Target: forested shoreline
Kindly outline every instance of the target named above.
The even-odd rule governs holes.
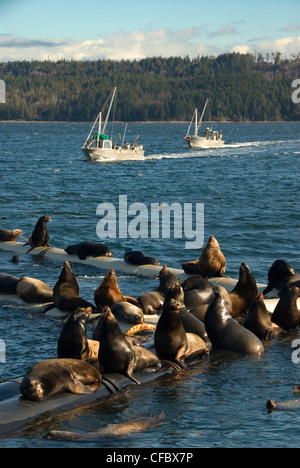
[[[117,86],[117,103],[114,113],[114,120],[133,122],[168,121],[189,121],[196,106],[200,108],[208,97],[210,101],[204,118],[209,121],[300,121],[300,105],[292,102],[292,80],[299,78],[300,56],[282,60],[278,52],[265,57],[248,54],[230,53],[212,57],[199,57],[192,59],[188,57],[155,57],[132,61],[126,60],[117,61],[111,60],[79,61],[24,61],[0,63],[0,78],[6,82],[6,104],[0,104],[0,120],[57,121],[73,121],[77,122],[93,121],[106,100],[113,86]]]

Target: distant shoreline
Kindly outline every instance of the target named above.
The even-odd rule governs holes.
[[[224,121],[207,121],[203,122],[203,125],[220,124],[247,124],[268,123],[272,124],[281,123],[299,123],[299,120],[290,120],[284,121],[286,120],[274,121],[231,121],[228,120]],[[57,121],[27,120],[0,120],[0,123],[49,123],[58,124],[60,123],[65,124],[69,123],[70,124],[91,124],[90,121]],[[122,121],[114,121],[114,124],[147,124],[145,125],[152,124],[185,124],[189,125],[190,121],[175,121],[169,120],[171,121],[134,121],[130,122]]]

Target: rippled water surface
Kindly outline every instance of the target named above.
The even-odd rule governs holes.
[[[247,262],[257,282],[266,283],[268,270],[275,259],[283,258],[300,272],[299,247],[299,169],[300,139],[298,123],[225,124],[214,126],[223,130],[224,148],[201,151],[188,149],[183,139],[187,126],[183,124],[130,124],[125,137],[131,142],[138,133],[145,149],[146,161],[98,164],[85,161],[81,148],[89,131],[89,125],[70,123],[0,123],[0,173],[1,227],[23,229],[23,239],[27,239],[39,217],[47,213],[53,220],[48,226],[51,245],[61,248],[84,239],[97,241],[96,226],[99,219],[95,212],[99,203],[108,202],[118,207],[119,195],[128,195],[128,206],[136,202],[143,203],[150,209],[151,203],[204,203],[204,241],[211,235],[217,238],[227,261],[227,274],[237,279],[240,263]],[[182,372],[164,377],[139,387],[130,386],[105,404],[100,403],[82,412],[61,415],[59,420],[49,421],[7,439],[0,439],[0,447],[33,447],[76,446],[76,442],[52,442],[43,437],[53,426],[86,431],[165,410],[166,417],[164,425],[116,442],[87,442],[84,446],[97,447],[299,447],[300,414],[295,411],[268,413],[265,404],[268,399],[283,400],[293,399],[292,385],[300,382],[299,365],[292,363],[292,341],[299,336],[297,332],[292,336],[282,336],[273,340],[261,358],[256,358],[218,351],[211,354],[210,360],[196,364]],[[26,368],[38,360],[55,357],[57,339],[62,325],[61,321],[41,315],[32,307],[19,306],[1,302],[0,307],[0,338],[6,342],[6,363],[0,363],[0,379],[22,376]],[[168,239],[107,239],[114,256],[121,258],[126,246],[137,247],[171,267],[180,268],[182,263],[199,257],[200,250],[185,249],[185,240],[172,237]],[[60,262],[24,255],[18,264],[11,263],[12,254],[1,252],[1,272],[38,278],[54,287],[62,266]],[[93,293],[106,273],[91,267],[73,264],[72,268],[79,282],[80,294],[88,300],[93,300]],[[118,273],[118,283],[123,293],[135,297],[158,286],[155,278],[144,278]],[[115,127],[115,132],[123,131],[124,125]],[[92,324],[87,333],[92,334]]]

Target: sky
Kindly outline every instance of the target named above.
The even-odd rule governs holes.
[[[93,60],[97,59],[130,60],[156,56],[188,56],[192,58],[204,55],[218,55],[229,52],[251,53],[264,55],[279,52],[286,58],[300,54],[300,0],[114,0],[0,0],[0,62],[19,60]]]

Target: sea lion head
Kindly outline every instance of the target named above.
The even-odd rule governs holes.
[[[26,382],[26,387],[25,389],[24,387],[22,392],[25,398],[30,398],[28,399],[36,401],[40,401],[44,398],[45,392],[45,384],[43,384],[40,380],[36,379],[31,379]]]
[[[13,235],[16,238],[20,235],[22,234],[22,230],[20,229],[16,229],[11,231]]]

